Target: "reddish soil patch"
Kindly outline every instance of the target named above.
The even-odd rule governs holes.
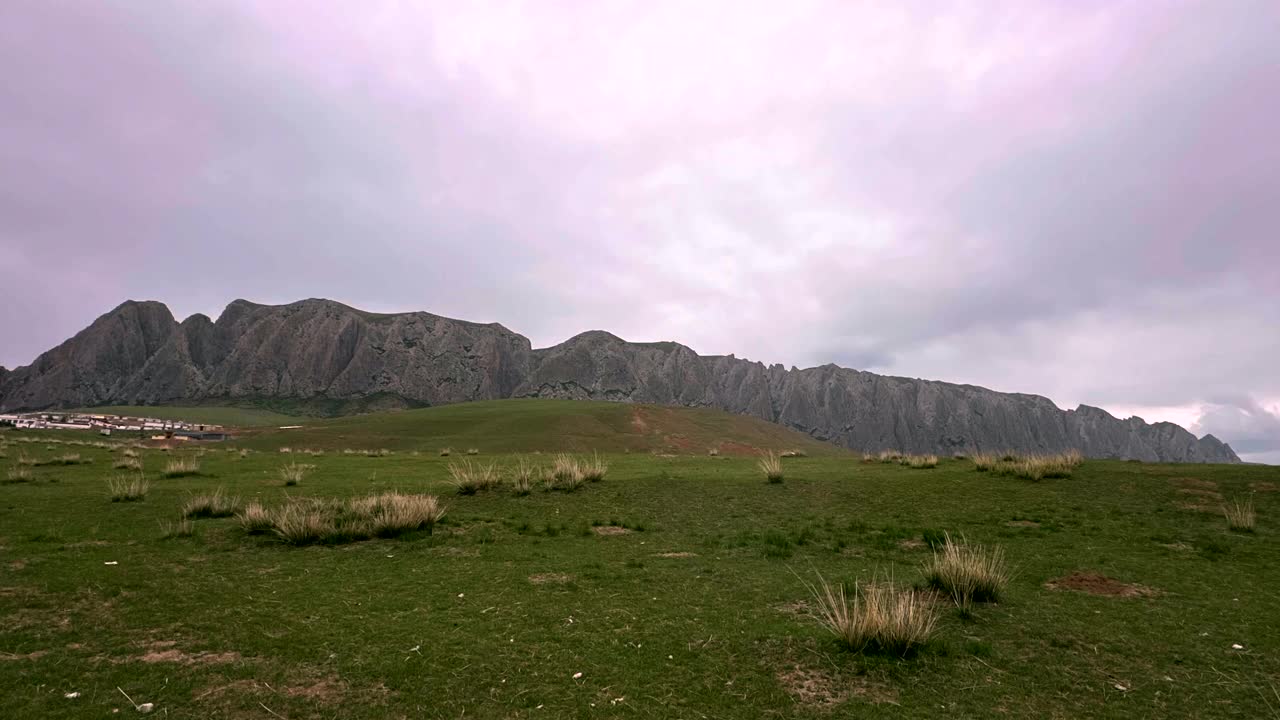
[[[743,443],[733,442],[722,442],[717,446],[721,455],[748,456],[758,456],[761,448]]]
[[[634,408],[632,414],[631,425],[637,432],[646,433],[649,431],[649,427],[643,415],[643,411],[639,408]]]
[[[613,526],[597,526],[592,529],[597,535],[606,536],[614,536],[628,534],[632,532],[631,530],[623,527]]]
[[[1142,585],[1125,583],[1121,581],[1096,572],[1084,571],[1077,571],[1067,575],[1047,582],[1045,587],[1055,590],[1070,590],[1099,596],[1131,598],[1136,597],[1153,597],[1162,593],[1158,590]]]

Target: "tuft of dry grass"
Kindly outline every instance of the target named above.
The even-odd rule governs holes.
[[[1237,498],[1228,503],[1222,505],[1222,511],[1230,530],[1242,532],[1255,532],[1256,514],[1252,497],[1241,499]]]
[[[66,466],[91,463],[93,460],[84,458],[78,453],[65,453],[58,456],[42,461],[35,462],[36,465],[55,465]]]
[[[477,492],[492,490],[500,484],[500,478],[494,464],[484,465],[467,461],[460,463],[450,463],[448,467],[450,475],[458,493],[464,495],[471,495]]]
[[[479,450],[476,448],[469,448],[465,453],[469,456],[475,456],[479,454]]]
[[[903,457],[903,454],[898,451],[885,449],[887,450],[881,450],[877,455],[877,459],[882,463],[890,463],[898,461]]]
[[[278,449],[278,452],[282,454],[292,454],[292,448],[287,446],[283,446]]]
[[[248,507],[242,518],[242,527],[251,532],[261,532],[264,525],[281,540],[292,545],[351,542],[378,537],[388,538],[423,529],[430,533],[445,515],[446,509],[435,496],[389,492],[343,501],[304,500],[291,502],[273,511],[255,510],[253,522],[247,519]]]
[[[240,503],[239,498],[225,495],[223,489],[219,488],[213,493],[205,495],[192,495],[184,505],[182,512],[183,517],[189,519],[230,517],[235,514]]]
[[[128,458],[139,458],[139,452],[131,448],[126,448],[122,453],[123,457]]]
[[[608,470],[608,465],[597,453],[593,453],[592,458],[582,461],[580,465],[583,477],[587,482],[599,482],[604,478]]]
[[[781,459],[777,454],[772,451],[767,451],[758,461],[758,467],[765,476],[767,482],[775,484],[783,482],[784,474]]]
[[[452,452],[451,448],[442,448],[439,452],[439,457],[446,457],[450,456]]]
[[[149,482],[140,475],[133,477],[121,476],[107,480],[110,502],[131,502],[143,500],[149,491]]]
[[[315,466],[307,464],[295,463],[290,462],[279,469],[279,473],[286,486],[297,486]]]
[[[717,447],[712,447],[708,449],[708,455],[712,457],[716,457],[720,455],[720,449]]]
[[[974,453],[972,458],[976,471],[983,472],[994,470],[999,466],[1000,460],[999,456],[991,453]]]
[[[271,531],[274,526],[272,514],[262,505],[256,501],[248,504],[236,517],[241,527],[249,534],[263,534]]]
[[[852,595],[848,594],[843,584],[833,587],[819,574],[817,583],[803,582],[814,598],[817,608],[816,617],[822,627],[832,633],[845,648],[857,652],[877,651],[905,655],[928,642],[937,625],[937,611],[927,598],[911,589],[899,589],[890,579],[883,582],[873,578],[871,583],[861,586],[855,584]]]
[[[28,455],[24,451],[17,456],[16,462],[20,466],[34,466],[38,463],[36,460]]]
[[[21,465],[9,468],[6,475],[6,483],[13,484],[31,482],[34,480],[34,474],[29,466]]]
[[[193,458],[175,458],[166,463],[163,473],[164,477],[169,478],[175,478],[198,475],[200,472],[200,465],[199,461]]]
[[[561,453],[555,458],[550,473],[553,482],[550,489],[557,489],[572,492],[581,488],[585,481],[585,473],[580,463],[574,456]]]
[[[517,459],[516,465],[512,468],[511,475],[511,482],[514,493],[518,495],[527,495],[531,492],[534,479],[538,473],[537,467],[530,463],[525,457],[522,456]]]
[[[929,469],[937,467],[939,460],[936,455],[911,455],[901,458],[901,464],[913,469]]]
[[[988,549],[982,546],[953,541],[949,534],[944,536],[944,542],[922,569],[927,583],[934,588],[948,595],[962,609],[967,609],[975,602],[993,602],[998,600],[1001,593],[1009,581],[1009,573],[1002,548],[995,547]]]
[[[195,528],[193,523],[188,519],[183,519],[178,521],[161,523],[161,535],[162,539],[170,539],[182,537],[192,537],[195,533]]]
[[[113,469],[122,470],[129,470],[141,472],[143,468],[141,461],[135,457],[124,457],[113,463]]]

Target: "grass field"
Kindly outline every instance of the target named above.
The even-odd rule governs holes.
[[[103,407],[83,408],[74,412],[106,414],[134,417],[148,417],[167,420],[184,420],[195,423],[208,423],[236,427],[245,427],[291,425],[301,423],[305,419],[264,409],[223,406],[196,406],[192,407],[172,406],[101,406]]]
[[[465,459],[510,468],[517,457],[497,452],[545,432],[481,419],[469,428],[460,416],[413,443],[422,452],[399,451],[390,425],[359,435],[359,419],[335,421],[310,444],[331,448],[321,455],[277,452],[270,433],[252,437],[255,452],[138,450],[148,488],[141,500],[112,502],[108,485],[125,450],[33,442],[31,433],[4,432],[0,473],[18,467],[31,478],[0,485],[0,693],[5,717],[99,718],[149,702],[163,716],[241,718],[432,718],[1187,717],[1280,717],[1280,543],[1273,524],[1280,509],[1280,470],[1274,467],[1162,465],[1087,460],[1068,478],[1032,482],[975,470],[970,461],[944,459],[932,470],[868,461],[842,453],[783,459],[784,481],[767,484],[753,457],[612,452],[606,478],[574,492],[511,493],[508,488],[457,495],[447,465]],[[904,586],[920,583],[930,541],[945,533],[1005,550],[1014,576],[1000,600],[965,615],[939,598],[939,630],[924,650],[906,657],[845,651],[814,622],[803,578],[851,582],[878,574]],[[216,490],[273,507],[290,498],[349,498],[387,490],[434,493],[449,507],[441,525],[395,539],[297,547],[243,532],[235,518],[193,519],[193,535],[165,538],[191,496]],[[1251,495],[1258,515],[1255,532],[1229,531],[1219,503]],[[198,474],[166,479],[162,472],[174,455],[199,462]],[[314,465],[296,485],[286,487],[279,469],[289,462]],[[438,457],[439,439],[480,450],[476,457]],[[81,456],[75,464],[37,464],[73,452]],[[354,451],[390,447],[392,454],[342,454],[348,443]],[[524,457],[547,466],[549,454]]]

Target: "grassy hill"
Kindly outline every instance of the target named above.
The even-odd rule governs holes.
[[[264,429],[246,435],[238,444],[259,450],[287,446],[333,450],[381,448],[433,452],[449,447],[458,453],[473,447],[484,453],[544,451],[665,452],[676,454],[707,454],[712,447],[725,455],[754,455],[764,449],[801,451],[810,455],[845,454],[842,449],[767,421],[714,410],[590,401],[523,399],[487,401],[319,420],[298,420],[304,427],[288,430]]]
[[[211,406],[105,406],[72,410],[76,412],[181,420],[197,423],[210,423],[233,427],[273,426],[296,424],[302,422],[301,418],[264,409],[209,405]]]

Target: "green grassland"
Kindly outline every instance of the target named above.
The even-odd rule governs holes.
[[[243,439],[243,446],[258,449],[272,449],[281,446],[335,450],[349,448],[381,448],[430,452],[450,447],[456,454],[473,447],[487,453],[544,451],[657,452],[706,454],[713,447],[725,454],[755,454],[759,449],[796,450],[809,455],[837,455],[846,451],[767,421],[713,410],[587,401],[529,399],[486,401],[312,421],[292,430],[263,430]]]
[[[235,427],[273,426],[297,424],[303,422],[302,418],[284,414],[261,408],[247,408],[211,405],[190,407],[176,406],[106,406],[78,409],[73,412],[116,415],[132,417],[146,417],[169,420],[183,420],[195,423],[207,423]]]
[[[1280,470],[1275,467],[1167,465],[1086,460],[1071,477],[1033,482],[977,471],[969,461],[945,459],[934,470],[875,463],[835,450],[786,459],[784,482],[767,485],[751,456],[706,454],[716,430],[739,427],[725,417],[640,418],[678,441],[630,438],[633,408],[594,424],[539,404],[480,405],[325,421],[303,435],[263,432],[238,443],[139,452],[151,489],[142,501],[112,503],[105,485],[124,449],[46,443],[30,432],[0,431],[0,482],[20,462],[79,452],[81,464],[30,466],[30,481],[0,483],[0,689],[5,717],[95,718],[136,712],[120,691],[169,718],[445,718],[1280,717],[1280,534]],[[941,624],[931,644],[908,658],[845,651],[808,616],[804,577],[851,582],[890,575],[898,585],[916,584],[930,551],[921,540],[945,533],[1004,548],[1015,574],[1001,601],[966,616],[940,602]],[[272,505],[303,497],[344,498],[389,490],[436,493],[449,507],[442,525],[396,539],[298,547],[243,532],[234,518],[195,520],[192,537],[161,537],[190,495],[217,490]],[[447,465],[465,460],[509,467],[540,438],[557,448],[607,451],[608,475],[576,492],[454,494]],[[1142,588],[1130,598],[1054,589],[1045,583],[1078,570],[1093,571]],[[1216,506],[1251,493],[1259,513],[1256,533],[1229,532]],[[160,470],[175,456],[199,460],[199,475],[166,479]],[[285,487],[278,470],[292,461],[316,466],[297,486]],[[437,456],[441,444],[479,449],[474,458]],[[765,440],[724,434],[723,443],[768,446]],[[341,453],[346,448],[394,450],[383,457]],[[323,455],[300,455],[302,447],[327,448]],[[687,440],[698,448],[665,453]],[[548,464],[548,452],[524,458]]]

